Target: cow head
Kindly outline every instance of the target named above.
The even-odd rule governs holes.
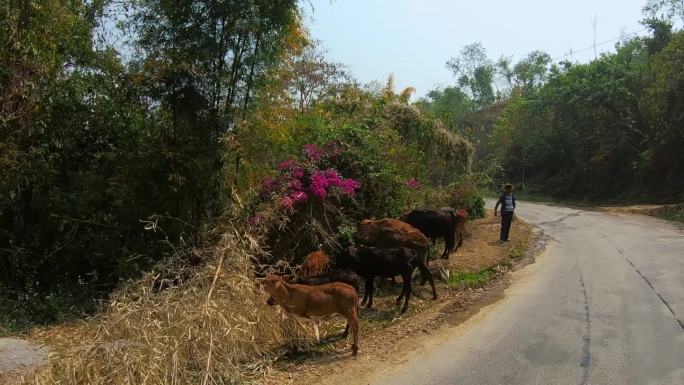
[[[281,293],[284,289],[283,285],[283,281],[281,277],[276,275],[269,275],[262,279],[258,280],[259,285],[270,295],[267,301],[267,305],[274,305],[278,303],[276,299]]]
[[[368,219],[363,219],[359,224],[357,230],[357,238],[363,242],[369,242],[374,235],[376,226],[374,220]]]

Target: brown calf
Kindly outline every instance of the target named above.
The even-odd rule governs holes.
[[[283,281],[280,276],[270,275],[260,281],[266,292],[270,295],[269,304],[276,303],[280,304],[286,311],[306,318],[334,314],[339,314],[347,319],[347,325],[342,335],[346,337],[351,326],[353,338],[352,354],[357,356],[358,348],[358,335],[359,331],[358,314],[359,309],[358,300],[358,295],[355,289],[346,284],[337,282],[315,286],[310,286],[295,284],[289,284]]]
[[[330,265],[330,258],[323,250],[318,250],[307,255],[304,260],[298,278],[304,279],[308,279],[316,277],[323,275],[329,271]]]

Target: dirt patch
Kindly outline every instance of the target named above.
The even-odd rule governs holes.
[[[48,353],[47,347],[16,338],[0,338],[0,383],[11,383],[11,381],[18,377],[19,373],[33,367],[39,366],[46,362]]]
[[[534,257],[543,245],[531,226],[519,220],[515,221],[511,231],[510,242],[500,244],[498,240],[500,219],[488,211],[486,218],[473,221],[469,224],[463,246],[446,261],[430,261],[430,267],[436,274],[440,268],[449,271],[450,278],[442,281],[438,288],[439,300],[430,301],[428,286],[418,288],[422,298],[412,299],[409,312],[401,317],[393,301],[398,292],[398,288],[386,287],[375,302],[373,310],[362,310],[362,330],[359,356],[354,358],[349,354],[349,340],[334,340],[321,343],[317,349],[304,353],[287,354],[274,364],[273,370],[259,382],[263,384],[321,384],[360,383],[363,378],[377,369],[402,362],[409,353],[425,347],[447,329],[464,322],[482,308],[501,299],[510,279],[509,272],[520,268],[534,261]],[[337,333],[344,326],[340,324],[321,333]]]

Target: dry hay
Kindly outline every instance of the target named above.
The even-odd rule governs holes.
[[[145,384],[173,385],[180,384],[242,384],[263,375],[271,362],[289,348],[307,349],[315,342],[311,322],[285,315],[280,308],[266,305],[266,296],[255,284],[250,261],[251,257],[262,252],[255,239],[232,228],[222,236],[218,246],[204,252],[204,262],[193,270],[182,284],[155,291],[155,273],[151,273],[141,280],[121,290],[114,295],[106,312],[89,324],[97,325],[97,333],[90,332],[91,338],[74,341],[72,346],[52,354],[46,367],[24,379],[24,384],[140,385]]]

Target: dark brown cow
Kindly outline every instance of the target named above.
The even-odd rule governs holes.
[[[429,241],[419,230],[404,222],[398,220],[387,218],[379,220],[374,220],[364,219],[358,226],[358,230],[357,235],[360,242],[365,245],[386,248],[392,248],[403,247],[415,250],[417,257],[417,266],[421,273],[421,285],[427,280],[430,282],[433,293],[433,299],[437,298],[436,290],[433,277],[427,266]]]

